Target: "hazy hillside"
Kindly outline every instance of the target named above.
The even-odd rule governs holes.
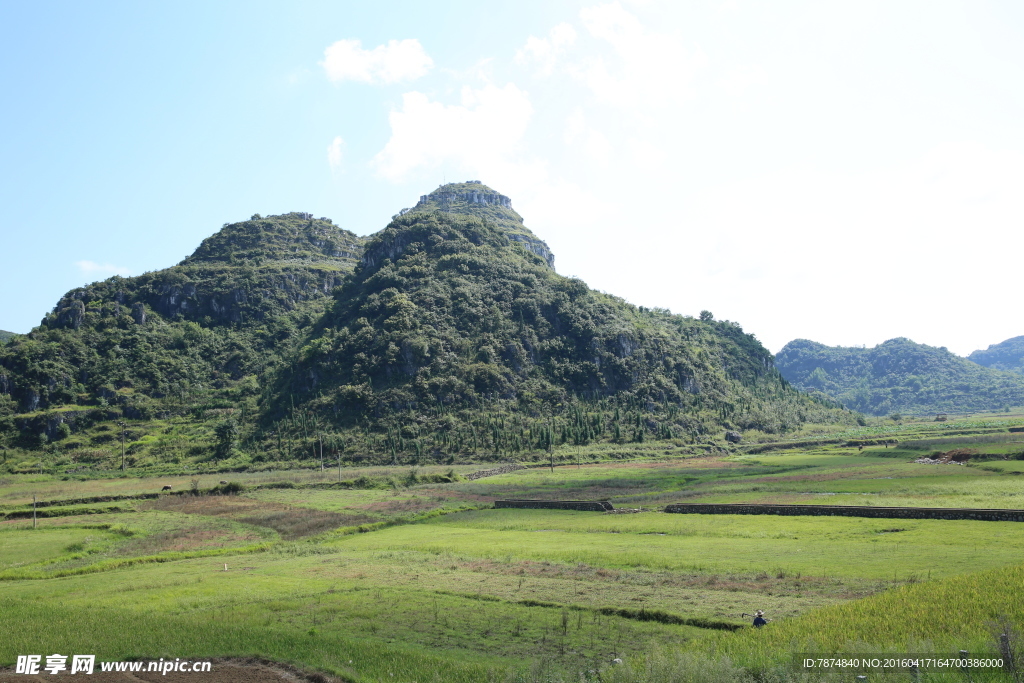
[[[0,330],[0,344],[6,343],[7,341],[16,334],[11,332]]]
[[[969,355],[968,359],[983,366],[991,368],[1024,374],[1024,336],[1018,336],[990,346],[985,350],[976,350]]]
[[[1004,371],[982,367],[945,349],[919,344],[905,338],[895,338],[872,348],[830,347],[808,340],[795,340],[787,344],[775,357],[776,366],[785,378],[801,389],[817,390],[837,399],[851,409],[877,415],[885,415],[894,412],[919,414],[1000,409],[1009,406],[1024,405],[1024,377]]]

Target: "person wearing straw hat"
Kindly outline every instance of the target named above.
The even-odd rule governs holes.
[[[760,628],[766,624],[770,621],[765,619],[763,610],[757,610],[754,614],[753,626],[756,628]]]

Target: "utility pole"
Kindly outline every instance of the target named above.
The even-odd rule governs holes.
[[[122,472],[126,471],[125,470],[125,433],[126,423],[123,421],[118,421],[117,424],[121,429],[121,454],[122,458],[121,467]]]

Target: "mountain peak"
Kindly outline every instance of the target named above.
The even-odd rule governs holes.
[[[550,268],[554,269],[554,256],[547,244],[533,233],[525,226],[522,216],[512,209],[511,200],[508,196],[501,194],[478,180],[442,184],[429,194],[421,195],[418,203],[410,209],[403,209],[395,218],[414,212],[437,212],[475,216],[492,222],[510,239],[519,243],[528,250],[544,259]]]
[[[511,199],[476,180],[471,180],[460,183],[451,183],[443,184],[431,193],[421,196],[418,206],[432,202],[440,204],[448,204],[456,202],[471,204],[496,205],[511,209]]]
[[[361,254],[363,239],[348,231],[335,226],[329,218],[314,218],[312,214],[300,212],[262,217],[257,213],[248,220],[224,225],[221,230],[205,239],[192,255],[185,259],[181,265],[195,265],[201,263],[238,263],[248,261],[264,262],[271,261],[303,263],[318,262],[332,263],[342,267],[351,267]]]

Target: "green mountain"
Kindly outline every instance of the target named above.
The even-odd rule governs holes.
[[[730,427],[782,433],[812,416],[825,421],[851,418],[791,390],[773,368],[771,353],[734,323],[695,319],[630,305],[619,298],[591,290],[580,280],[562,277],[551,268],[551,254],[507,205],[466,200],[471,192],[491,193],[484,185],[443,186],[370,239],[361,264],[335,295],[335,303],[311,332],[263,402],[265,432],[300,439],[319,431],[339,433],[362,428],[365,449],[391,456],[472,452],[517,453],[559,444],[673,438],[689,440]]]
[[[990,368],[1024,374],[1024,336],[1018,336],[990,346],[985,350],[976,350],[966,358],[980,365]]]
[[[726,428],[783,434],[807,422],[853,422],[853,416],[823,397],[813,398],[793,390],[774,368],[771,353],[736,324],[704,315],[696,319],[634,306],[555,273],[549,247],[529,230],[506,197],[477,182],[443,185],[370,238],[361,238],[307,214],[291,213],[226,225],[177,266],[132,278],[116,277],[68,292],[34,331],[0,347],[0,452],[11,469],[114,467],[111,420],[130,419],[128,465],[137,468],[186,463],[209,469],[289,466],[327,456],[376,460],[535,457],[553,449],[596,443],[674,439],[679,445],[723,437]]]
[[[919,344],[905,338],[895,338],[872,348],[831,347],[801,338],[788,343],[775,357],[776,366],[787,380],[801,389],[821,392],[838,400],[851,409],[875,415],[886,415],[894,412],[916,414],[989,410],[1024,405],[1024,377],[1004,371],[982,367],[945,349]]]
[[[69,291],[30,334],[14,338],[0,350],[0,414],[29,413],[71,404],[121,408],[128,415],[143,415],[158,411],[180,412],[186,406],[205,399],[234,402],[245,386],[255,386],[299,332],[321,316],[333,290],[353,267],[362,250],[362,238],[307,214],[293,213],[264,219],[257,215],[248,221],[226,225],[177,266],[131,278],[116,277]]]
[[[0,344],[4,344],[10,339],[15,336],[16,333],[8,332],[9,331],[0,330]]]

